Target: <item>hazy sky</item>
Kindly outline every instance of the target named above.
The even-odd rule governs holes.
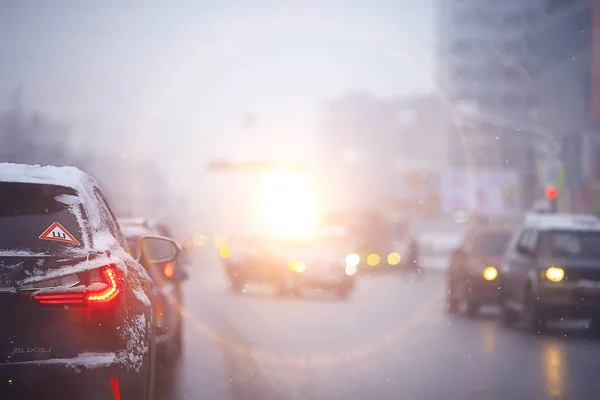
[[[0,15],[0,106],[18,84],[23,86],[25,103],[28,108],[39,110],[69,124],[81,142],[99,143],[104,147],[113,147],[121,141],[130,149],[134,146],[140,156],[160,153],[173,164],[175,172],[189,167],[189,161],[229,152],[242,155],[281,152],[304,155],[314,143],[312,139],[319,122],[318,114],[327,100],[351,91],[365,90],[384,95],[401,95],[427,91],[432,62],[434,25],[433,0],[345,1],[267,1],[55,1],[3,0]],[[243,117],[250,113],[257,115],[257,124],[253,133],[242,129]]]

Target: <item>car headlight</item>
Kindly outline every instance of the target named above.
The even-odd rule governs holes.
[[[290,260],[288,264],[290,270],[291,270],[298,273],[302,273],[306,271],[306,265],[302,261],[296,260]]]
[[[483,274],[483,276],[485,280],[490,281],[492,281],[497,278],[498,274],[498,272],[496,268],[492,266],[488,266],[484,269]]]
[[[556,267],[549,267],[546,271],[545,275],[547,279],[553,282],[559,282],[563,280],[564,276],[564,271],[562,268]]]
[[[356,274],[357,272],[357,266],[355,265],[346,265],[345,269],[345,273],[350,276],[352,276]]]
[[[401,261],[401,255],[395,252],[391,252],[387,257],[388,264],[393,266],[398,265]]]
[[[357,254],[351,253],[353,254],[348,254],[345,261],[347,266],[356,266],[359,264],[360,260],[360,256]]]

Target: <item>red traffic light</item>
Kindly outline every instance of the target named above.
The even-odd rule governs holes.
[[[557,190],[555,187],[551,186],[550,186],[546,188],[545,195],[547,199],[551,200],[555,200],[557,197]]]

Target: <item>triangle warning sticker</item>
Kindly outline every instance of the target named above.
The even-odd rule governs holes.
[[[73,244],[79,246],[80,244],[73,235],[68,232],[60,223],[54,222],[51,226],[46,229],[39,237],[39,239],[46,240],[56,241],[60,242]]]

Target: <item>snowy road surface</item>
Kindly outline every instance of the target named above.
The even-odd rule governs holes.
[[[296,299],[275,297],[264,291],[251,291],[243,295],[232,295],[225,290],[223,278],[214,263],[195,267],[186,288],[186,317],[184,355],[172,378],[164,374],[159,400],[200,399],[266,400],[273,399],[476,399],[597,399],[600,392],[600,341],[579,330],[561,329],[540,337],[503,329],[495,319],[494,308],[475,319],[447,316],[444,311],[442,274],[431,273],[413,284],[393,276],[378,276],[360,279],[355,293],[347,302],[316,296]]]

